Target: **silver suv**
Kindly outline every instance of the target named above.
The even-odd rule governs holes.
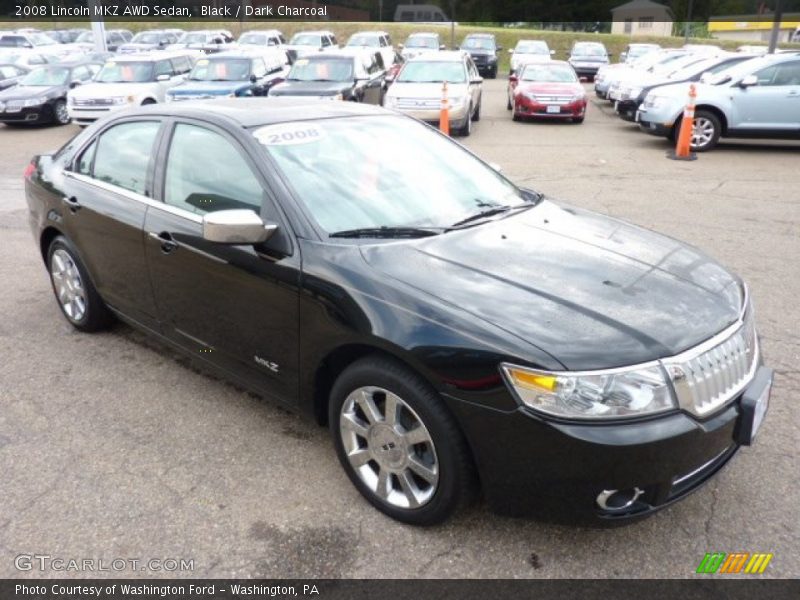
[[[761,56],[746,61],[716,75],[706,83],[696,84],[697,91],[692,149],[696,151],[706,151],[712,149],[721,137],[743,138],[747,137],[800,139],[800,53]],[[642,130],[651,134],[675,138],[687,100],[689,83],[680,83],[656,88],[646,96],[636,116]]]

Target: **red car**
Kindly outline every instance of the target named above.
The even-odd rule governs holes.
[[[564,61],[549,61],[525,64],[518,74],[509,77],[507,109],[513,110],[513,117],[515,121],[525,118],[570,119],[579,124],[584,121],[587,104],[585,92],[573,67]]]

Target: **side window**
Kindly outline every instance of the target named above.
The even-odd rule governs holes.
[[[96,141],[93,141],[83,152],[77,162],[75,170],[78,173],[91,176],[91,169],[97,143]]]
[[[773,85],[786,86],[796,86],[800,85],[800,61],[791,61],[776,66],[778,67],[773,81]]]
[[[88,79],[89,75],[88,69],[84,66],[78,66],[73,69],[71,75],[71,81],[84,81]]]
[[[155,72],[155,77],[162,75],[166,75],[173,76],[173,68],[170,60],[163,60],[156,63]]]
[[[191,66],[190,62],[188,58],[184,56],[178,56],[180,57],[173,58],[172,61],[174,72],[178,74],[183,74],[187,73],[191,70]]]
[[[321,36],[321,46],[323,47],[327,47],[331,45],[331,43],[328,37],[326,36]]]
[[[101,135],[97,144],[93,173],[94,178],[143,195],[147,195],[146,184],[148,168],[153,151],[153,145],[161,123],[154,121],[135,121],[114,126]]]
[[[168,204],[199,214],[228,209],[253,209],[259,214],[264,194],[261,184],[242,155],[228,139],[217,133],[201,127],[187,124],[179,124],[175,127],[167,162],[164,201]]]

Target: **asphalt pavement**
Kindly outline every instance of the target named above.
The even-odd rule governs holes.
[[[0,126],[0,570],[0,577],[58,576],[341,577],[530,577],[555,578],[622,577],[641,578],[692,577],[705,552],[767,552],[775,554],[763,577],[798,577],[800,568],[798,447],[800,380],[800,265],[800,142],[725,142],[693,163],[667,160],[667,141],[645,135],[615,117],[609,104],[592,101],[585,123],[513,123],[505,105],[505,82],[486,81],[481,120],[464,144],[518,182],[568,202],[637,223],[694,244],[743,276],[751,286],[766,362],[777,371],[771,406],[760,437],[702,490],[648,520],[616,529],[587,529],[495,516],[480,504],[439,527],[424,529],[401,525],[379,514],[358,495],[337,463],[327,431],[200,369],[193,363],[124,324],[96,336],[75,332],[58,311],[38,249],[28,228],[21,176],[31,155],[57,148],[78,131],[76,126],[23,129]],[[19,555],[126,562],[122,570],[67,572],[34,568],[20,571]],[[149,559],[193,561],[191,571],[141,570]]]

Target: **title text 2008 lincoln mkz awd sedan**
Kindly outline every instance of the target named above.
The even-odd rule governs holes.
[[[646,515],[689,494],[724,466],[742,445],[751,445],[767,408],[773,372],[763,366],[746,284],[698,250],[638,227],[562,204],[515,185],[453,141],[409,117],[362,104],[268,99],[224,100],[140,108],[115,115],[87,129],[54,154],[36,157],[25,173],[30,222],[64,316],[80,331],[96,331],[117,316],[198,357],[262,394],[299,408],[330,428],[336,452],[348,477],[370,503],[395,519],[418,524],[438,523],[480,492],[498,512],[608,522]]]

